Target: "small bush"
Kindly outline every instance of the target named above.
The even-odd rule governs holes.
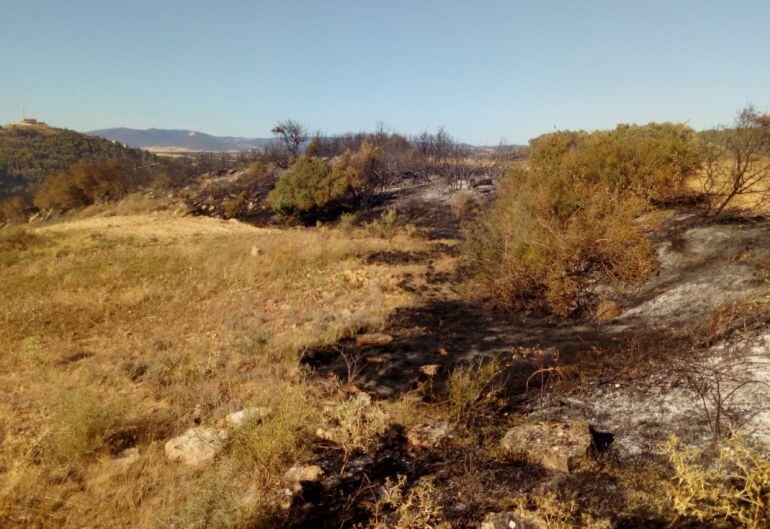
[[[694,519],[709,524],[719,521],[730,521],[748,529],[757,529],[770,527],[770,461],[761,453],[736,437],[716,447],[715,452],[710,454],[691,446],[685,446],[676,437],[672,437],[665,446],[664,450],[675,472],[674,482],[668,486],[675,510],[681,516]]]
[[[367,229],[372,236],[383,238],[391,239],[395,236],[397,228],[398,216],[397,210],[393,208],[389,208],[382,213],[379,219],[375,219],[367,225]]]
[[[357,219],[357,215],[354,213],[343,213],[340,217],[338,224],[338,228],[345,233],[350,233],[356,225]]]
[[[115,433],[123,420],[125,409],[119,402],[110,398],[106,398],[104,394],[83,386],[80,386],[62,393],[53,406],[51,448],[58,458],[70,463],[77,463],[84,457],[103,448],[110,435]]]
[[[495,360],[482,361],[478,360],[469,365],[457,368],[451,373],[448,384],[449,394],[449,406],[452,414],[456,419],[461,420],[465,418],[481,404],[494,397],[499,388],[494,382],[499,370],[499,363]]]
[[[282,174],[273,190],[268,196],[268,200],[274,209],[283,220],[289,222],[310,221],[321,215],[321,210],[335,198],[338,198],[341,192],[338,186],[332,186],[330,179],[330,170],[322,159],[313,157],[301,156]]]
[[[477,214],[481,208],[481,202],[478,196],[473,191],[463,190],[458,192],[454,198],[452,205],[455,215],[460,219],[467,219]]]
[[[284,220],[298,222],[311,223],[317,220],[324,220],[338,216],[340,212],[365,204],[367,199],[380,183],[380,172],[379,168],[381,151],[365,140],[356,152],[348,149],[329,166],[321,158],[309,156],[300,156],[281,176],[268,198],[274,209]]]
[[[373,504],[373,520],[369,527],[373,529],[449,529],[451,525],[444,516],[443,510],[437,500],[438,493],[432,481],[426,478],[420,480],[406,491],[406,476],[399,476],[396,480],[387,478],[382,490],[382,496]]]
[[[21,195],[15,195],[10,197],[0,200],[0,226],[4,223],[15,224],[23,223],[27,221],[31,209],[31,205],[28,197]]]

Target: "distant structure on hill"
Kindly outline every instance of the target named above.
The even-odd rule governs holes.
[[[24,126],[44,126],[47,124],[34,118],[29,118],[25,117],[17,123],[17,125]]]

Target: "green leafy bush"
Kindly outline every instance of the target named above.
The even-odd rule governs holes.
[[[322,158],[310,156],[300,156],[283,174],[268,198],[274,209],[286,221],[310,223],[316,220],[336,217],[341,212],[347,209],[352,209],[364,202],[371,194],[378,184],[379,172],[378,167],[380,150],[365,140],[355,153],[349,149],[342,154],[329,166]]]

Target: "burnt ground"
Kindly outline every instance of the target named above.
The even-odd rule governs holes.
[[[611,292],[621,309],[621,315],[599,324],[588,317],[569,320],[500,312],[460,298],[453,289],[457,274],[433,269],[437,256],[457,254],[456,246],[440,242],[432,253],[418,255],[395,250],[368,256],[368,262],[426,263],[428,286],[415,286],[407,276],[401,287],[422,293],[424,303],[394,312],[384,332],[393,340],[379,345],[361,345],[353,338],[307,352],[302,361],[319,377],[335,377],[344,381],[353,368],[357,387],[377,399],[393,400],[412,391],[429,403],[445,400],[448,377],[457,366],[494,357],[501,367],[496,379],[503,386],[494,409],[479,408],[471,421],[459,425],[464,443],[414,451],[405,441],[403,427],[391,427],[372,454],[359,454],[343,465],[334,446],[319,444],[317,458],[329,477],[294,501],[288,527],[351,527],[369,520],[370,507],[385,479],[405,474],[410,484],[427,475],[440,485],[440,502],[453,527],[477,527],[485,513],[507,507],[506,499],[516,494],[551,491],[564,500],[576,501],[579,509],[613,520],[613,527],[668,527],[670,520],[657,511],[646,511],[626,498],[628,489],[617,482],[631,470],[631,481],[648,472],[664,480],[668,471],[660,459],[659,446],[672,432],[690,441],[708,442],[710,431],[694,396],[671,368],[672,359],[713,351],[727,340],[745,340],[746,327],[734,322],[715,334],[714,313],[766,294],[766,270],[770,257],[770,223],[761,219],[734,219],[721,223],[705,223],[697,211],[659,213],[653,238],[658,249],[659,270],[641,287]],[[615,442],[599,457],[597,466],[562,477],[539,468],[490,456],[488,447],[503,435],[508,424],[524,419],[584,420],[600,431],[611,432]],[[428,187],[393,200],[435,239],[457,237],[459,224],[451,214],[450,201]],[[753,343],[751,353],[770,363],[770,338],[766,319],[755,318],[752,337],[767,340]],[[749,397],[754,401],[770,400],[766,393]],[[770,414],[756,414],[770,425]],[[762,374],[770,383],[770,368]]]

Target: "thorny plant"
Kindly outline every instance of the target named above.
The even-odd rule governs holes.
[[[719,439],[739,429],[753,416],[760,412],[762,404],[742,396],[742,391],[753,385],[768,386],[767,382],[757,379],[753,375],[758,369],[769,364],[753,355],[751,343],[741,342],[724,346],[723,350],[715,354],[708,355],[703,352],[696,352],[676,361],[672,366],[673,375],[685,383],[686,387],[695,394],[700,404],[700,408],[715,439]]]

